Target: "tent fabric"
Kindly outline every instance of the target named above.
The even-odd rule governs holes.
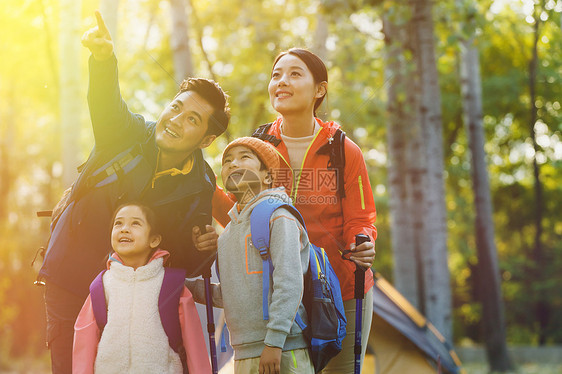
[[[370,359],[369,354],[374,355],[375,374],[437,374],[437,362],[441,365],[442,373],[455,374],[464,374],[461,364],[452,347],[432,324],[414,307],[379,273],[374,271],[375,284],[373,291],[373,322],[371,328],[364,369],[368,369]],[[228,374],[233,373],[232,361],[233,353],[231,346],[227,344],[227,352],[220,352],[220,334],[224,325],[224,319],[222,309],[214,308],[215,321],[217,330],[216,337],[220,374]],[[201,322],[206,331],[206,315],[204,306],[198,305]],[[213,282],[218,280],[213,276]],[[369,373],[373,373],[369,368]]]
[[[377,272],[375,272],[375,283],[373,299],[374,307],[373,309],[374,315],[385,321],[413,344],[422,352],[435,363],[439,362],[444,371],[451,374],[456,374],[461,373],[460,362],[451,346],[430,322],[420,313],[387,281]],[[378,329],[376,323],[373,323],[371,329],[369,340],[376,342],[381,333]],[[381,373],[389,374],[394,373],[403,373],[403,371],[381,371]],[[437,370],[433,368],[433,374]]]
[[[372,327],[368,345],[368,354],[372,353],[374,356],[374,370],[365,370],[371,373],[378,374],[405,374],[409,373],[424,374],[435,374],[437,371],[435,366],[429,362],[425,354],[411,341],[403,335],[378,315],[374,313]],[[368,369],[366,364],[364,369]]]

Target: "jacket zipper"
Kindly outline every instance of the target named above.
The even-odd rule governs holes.
[[[359,189],[361,201],[361,206],[362,210],[365,210],[365,204],[363,187],[362,182],[362,178],[360,174],[358,177],[358,179]]]
[[[290,194],[292,200],[295,202],[298,191],[298,187],[304,167],[305,161],[310,150],[313,144],[316,140],[319,134],[322,132],[323,128],[321,128],[316,134],[310,143],[306,151],[301,164],[300,172],[296,181],[295,180],[292,186],[291,196]],[[294,170],[293,172],[293,179],[294,177]]]

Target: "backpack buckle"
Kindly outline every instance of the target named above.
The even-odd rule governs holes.
[[[255,243],[252,243],[258,250],[263,261],[268,259],[268,243],[263,238],[259,238]]]
[[[261,247],[263,248],[259,249],[258,250],[263,261],[264,259],[264,261],[268,260],[268,251],[267,247]]]

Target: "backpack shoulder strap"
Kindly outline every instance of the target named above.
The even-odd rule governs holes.
[[[253,244],[258,250],[262,259],[262,266],[263,270],[262,277],[262,297],[263,319],[269,320],[268,307],[268,301],[270,278],[273,271],[273,266],[269,252],[270,242],[270,232],[269,223],[271,216],[275,210],[282,207],[288,210],[299,219],[305,230],[304,221],[298,210],[291,205],[280,200],[273,202],[265,199],[254,207],[250,216],[251,234],[251,239]]]
[[[281,139],[279,139],[272,135],[268,134],[269,131],[273,123],[271,122],[260,126],[253,132],[252,137],[255,137],[268,142],[272,144],[276,147],[278,146],[281,141]]]
[[[268,255],[270,238],[269,220],[274,211],[282,207],[286,209],[297,218],[306,231],[306,227],[303,219],[299,211],[292,205],[282,201],[278,201],[272,202],[268,200],[264,200],[254,207],[250,216],[251,232],[251,237],[253,245],[259,250],[261,256]],[[264,224],[266,221],[268,224]]]
[[[328,169],[335,170],[337,178],[337,192],[341,199],[345,197],[344,174],[345,166],[346,162],[345,157],[345,139],[346,135],[345,132],[338,128],[332,137],[328,140],[329,141],[318,149],[317,154],[326,154],[330,157],[327,165]]]
[[[142,145],[140,144],[135,144],[115,156],[110,160],[100,167],[92,171],[92,173],[86,177],[86,187],[91,188],[101,186],[111,182],[119,178],[123,178],[125,174],[137,165],[141,161]]]
[[[176,268],[165,268],[164,278],[162,284],[159,296],[158,304],[161,322],[168,339],[170,347],[177,353],[181,350],[183,341],[182,340],[181,327],[179,317],[179,301],[183,290],[185,279],[185,270]]]
[[[185,279],[185,270],[173,268],[165,268],[164,278],[162,284],[159,296],[158,304],[161,321],[165,332],[168,338],[170,347],[176,352],[180,351],[182,347],[182,342],[181,327],[179,319],[179,303]],[[104,270],[98,274],[90,286],[90,294],[92,303],[92,307],[95,319],[98,326],[102,332],[107,322],[107,306],[104,293],[103,278]]]
[[[337,129],[334,138],[335,157],[333,165],[338,171],[338,187],[338,193],[342,199],[345,197],[344,174],[345,166],[346,162],[345,153],[345,142],[346,134],[341,129]]]
[[[95,319],[100,331],[102,331],[107,323],[107,308],[104,290],[103,281],[103,276],[106,270],[104,270],[98,274],[94,280],[90,285],[89,289],[93,312]]]

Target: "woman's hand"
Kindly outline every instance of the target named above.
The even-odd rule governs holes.
[[[353,252],[349,258],[357,264],[365,269],[369,269],[372,265],[375,259],[376,252],[375,247],[373,242],[365,242],[356,247],[354,243],[350,245],[350,250]]]
[[[202,233],[198,226],[194,226],[192,232],[192,239],[195,246],[198,251],[216,251],[218,247],[218,235],[215,230],[213,226],[209,225],[205,225],[206,232]]]
[[[265,346],[260,358],[259,367],[259,374],[280,374],[280,365],[282,352],[282,348]]]

